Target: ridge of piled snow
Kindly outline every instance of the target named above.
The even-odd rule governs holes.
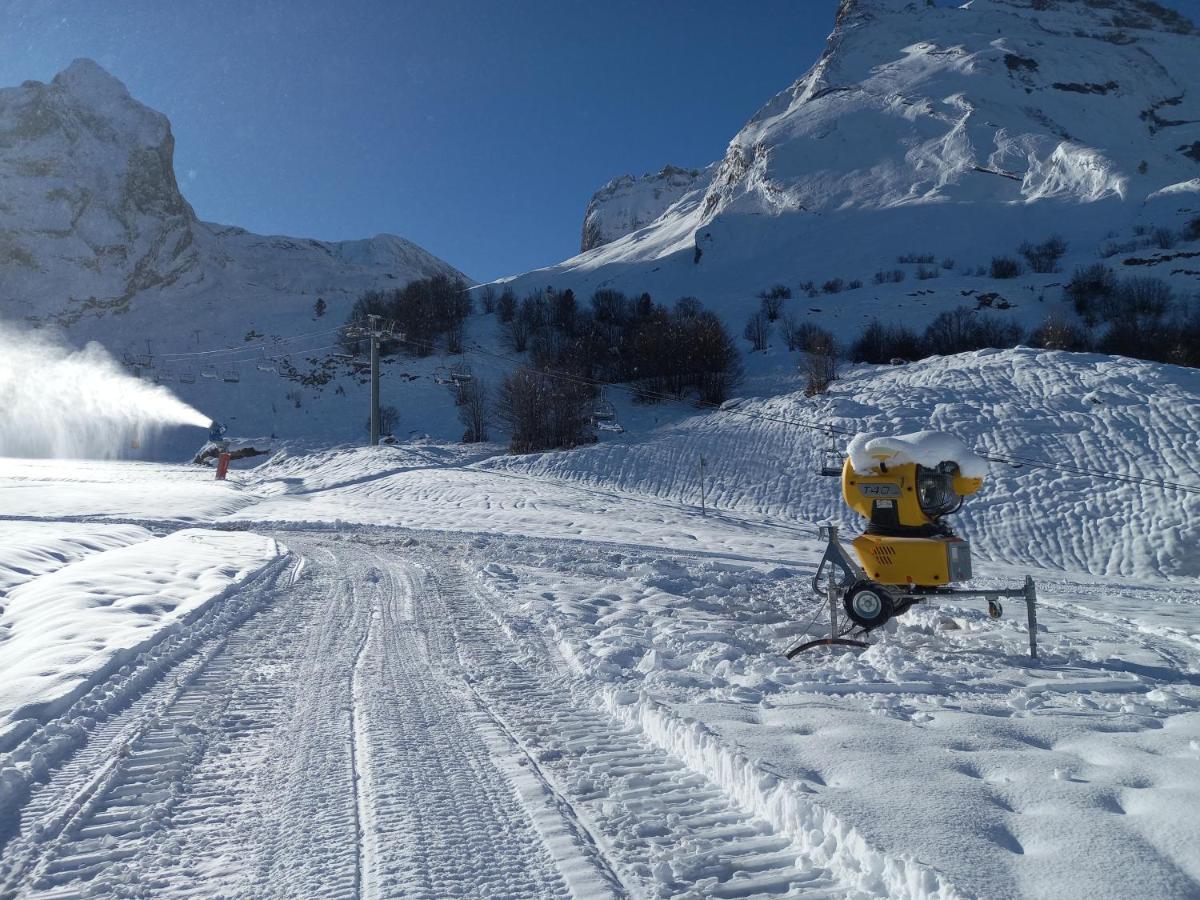
[[[928,468],[935,468],[943,462],[952,462],[957,464],[962,475],[968,478],[982,478],[987,475],[988,463],[971,450],[956,435],[932,431],[921,431],[910,434],[890,436],[859,434],[850,439],[846,453],[855,472],[861,475],[878,474],[881,460],[892,467],[912,463]]]
[[[931,358],[905,366],[860,366],[846,372],[824,397],[805,397],[799,376],[790,393],[735,401],[725,410],[659,424],[632,404],[619,410],[627,431],[620,438],[574,451],[490,460],[487,468],[635,493],[675,503],[700,504],[698,465],[704,456],[708,505],[742,515],[807,522],[835,521],[850,529],[862,524],[844,505],[837,480],[819,476],[829,426],[848,432],[899,434],[928,429],[950,433],[985,455],[1020,456],[1066,467],[1060,471],[992,464],[983,488],[950,520],[954,530],[970,540],[977,559],[1106,575],[1196,578],[1200,573],[1196,536],[1200,523],[1200,494],[1125,482],[1099,473],[1200,486],[1200,457],[1193,451],[1200,428],[1200,371],[1122,358],[1020,348]],[[670,416],[669,409],[655,409],[655,415]]]
[[[58,714],[82,693],[133,656],[152,645],[166,632],[191,619],[223,592],[252,575],[283,552],[274,540],[247,532],[219,532],[187,528],[162,538],[151,538],[87,556],[28,581],[8,591],[0,621],[0,668],[6,685],[0,703],[0,735],[7,732],[23,719],[45,720]]]
[[[0,521],[0,614],[4,607],[6,594],[22,584],[90,555],[149,540],[154,535],[141,526],[62,522]]]

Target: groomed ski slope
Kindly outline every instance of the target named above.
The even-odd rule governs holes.
[[[139,895],[729,897],[1180,897],[1200,892],[1200,778],[1200,589],[1180,572],[1194,557],[1194,506],[1174,495],[1055,472],[998,470],[957,522],[976,544],[978,587],[1038,579],[1041,661],[1028,660],[1024,610],[1012,606],[995,622],[975,603],[919,607],[872,638],[870,650],[785,658],[782,651],[824,628],[808,584],[821,550],[801,504],[833,511],[832,481],[802,474],[820,440],[785,445],[783,426],[728,411],[556,457],[518,461],[431,443],[286,454],[219,485],[202,469],[141,464],[87,464],[85,481],[65,463],[0,462],[0,492],[38,478],[41,501],[8,508],[12,550],[1,559],[7,617],[13,596],[92,573],[120,610],[178,566],[169,550],[193,536],[261,552],[255,563],[214,569],[228,585],[205,602],[197,592],[176,597],[195,614],[157,619],[143,650],[97,676],[66,709],[24,707],[0,759],[0,893],[23,896]],[[1187,372],[1158,366],[1134,374],[1095,358],[1013,352],[960,358],[957,382],[948,360],[851,374],[828,401],[774,400],[791,420],[803,404],[830,403],[874,433],[961,424],[967,442],[1045,458],[1074,445],[1077,465],[1144,474],[1148,458],[1190,441],[1197,394]],[[1100,557],[1056,558],[1054,496],[1098,522],[1127,575]],[[1138,568],[1140,533],[1107,520],[1178,523],[1177,569]],[[1037,430],[1019,417],[1055,376],[1064,380],[1062,430]],[[708,516],[693,503],[688,440],[715,444]],[[791,505],[754,506],[769,471]],[[979,385],[970,401],[988,414],[969,419],[949,384]],[[87,503],[93,520],[57,530],[62,510]],[[981,511],[1019,489],[1026,507],[993,506],[1005,529]],[[1007,541],[1030,555],[1003,562],[992,544]],[[1083,386],[1105,398],[1104,414],[1087,410]],[[902,384],[910,407],[881,405]]]

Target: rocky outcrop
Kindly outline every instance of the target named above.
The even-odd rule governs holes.
[[[581,243],[581,253],[600,247],[651,223],[682,198],[705,185],[712,170],[685,169],[669,165],[656,174],[648,174],[639,178],[627,174],[614,179],[593,195],[585,213]]]
[[[135,100],[120,81],[91,60],[79,59],[48,83],[32,81],[0,91],[0,317],[68,324],[116,312],[127,312],[137,303],[211,305],[214,297],[236,309],[242,300],[241,315],[252,318],[256,306],[299,295],[350,295],[369,287],[382,287],[437,273],[460,276],[452,267],[402,238],[386,234],[360,241],[332,242],[254,235],[238,228],[201,222],[180,191],[174,171],[174,140],[168,118]]]

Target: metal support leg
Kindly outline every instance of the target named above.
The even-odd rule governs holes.
[[[834,570],[831,568],[829,577],[827,583],[827,597],[829,606],[831,627],[830,640],[836,640],[839,636],[838,620],[837,611],[839,596],[838,582]]]
[[[1024,587],[1024,597],[1027,609],[1027,619],[1029,638],[1030,655],[1033,660],[1038,660],[1037,639],[1037,621],[1036,608],[1037,600],[1035,584],[1031,576],[1027,575]]]

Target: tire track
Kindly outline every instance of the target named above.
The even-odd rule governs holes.
[[[503,730],[571,808],[571,813],[595,839],[630,894],[654,897],[755,897],[759,896],[844,897],[854,892],[829,872],[805,859],[787,837],[774,832],[769,824],[740,808],[715,784],[593,705],[587,690],[553,662],[557,655],[535,631],[518,622],[500,622],[472,589],[458,566],[433,557],[426,562],[432,572],[418,612],[448,673],[463,678],[481,706],[502,725]]]

